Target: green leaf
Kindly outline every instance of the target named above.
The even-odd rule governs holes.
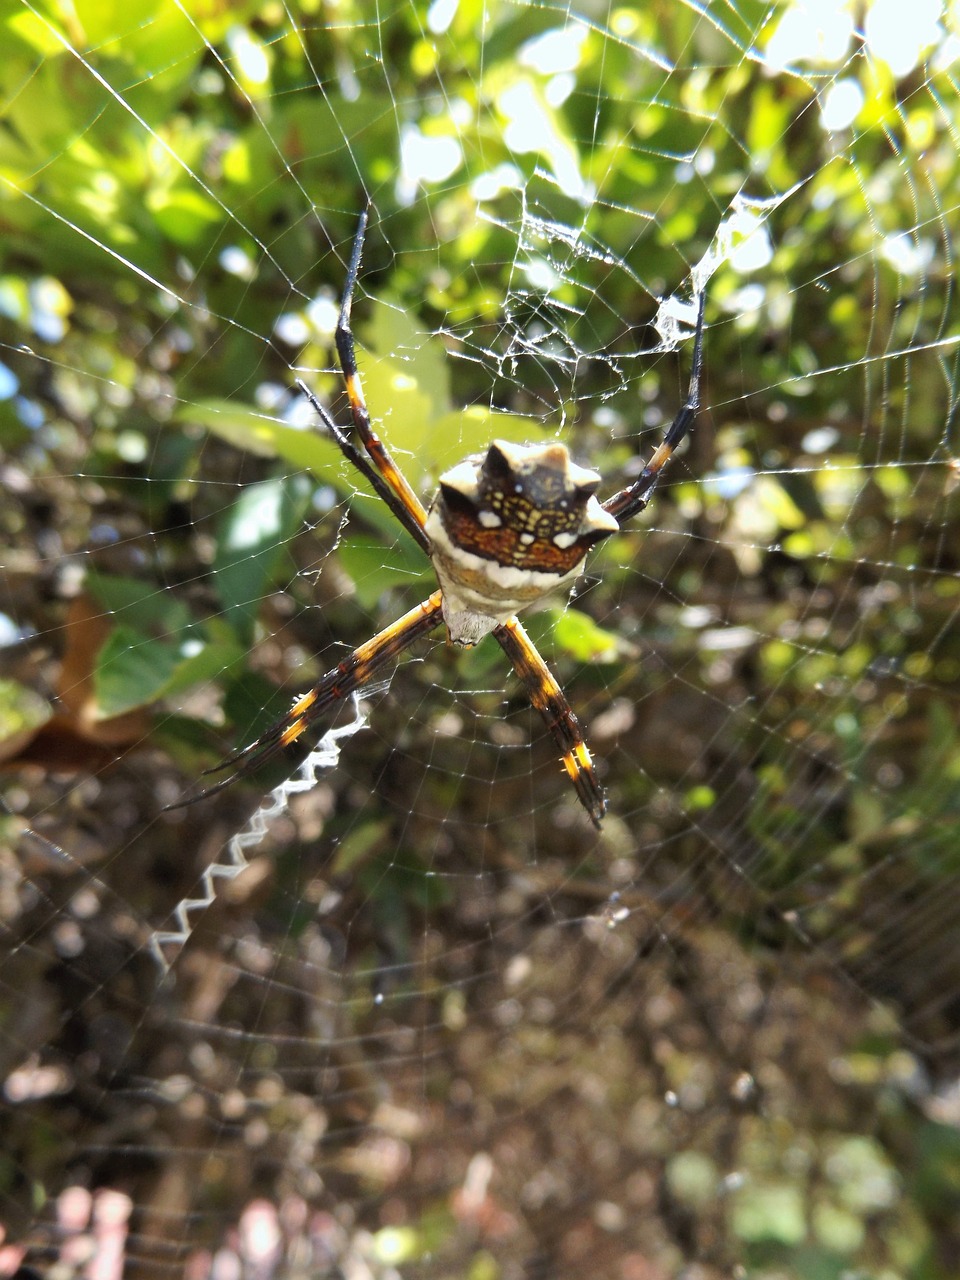
[[[213,618],[205,622],[206,641],[202,641],[191,632],[180,637],[178,648],[179,661],[162,691],[162,697],[171,697],[195,685],[219,678],[229,668],[245,660],[248,652],[247,646],[241,643],[228,625],[219,619]]]
[[[398,535],[395,545],[385,546],[381,539],[362,534],[352,528],[340,543],[339,552],[341,563],[353,582],[358,599],[365,609],[372,611],[386,591],[425,578],[429,565],[409,535]]]
[[[448,357],[443,343],[412,322],[409,314],[400,303],[377,298],[372,309],[371,319],[365,330],[366,339],[377,354],[376,363],[390,363],[418,388],[426,403],[424,422],[435,419],[451,409],[451,399]],[[390,360],[385,362],[386,353],[390,353]],[[368,404],[374,403],[368,396]]]
[[[159,631],[168,634],[179,632],[190,624],[190,613],[186,606],[172,597],[171,593],[158,587],[155,582],[148,582],[119,575],[105,575],[93,570],[87,572],[83,585],[106,611],[117,616],[124,625],[146,634]]]
[[[553,631],[556,644],[581,662],[613,662],[629,648],[621,636],[602,628],[586,614],[570,606],[563,609],[550,610],[554,615]]]
[[[788,1246],[796,1246],[806,1238],[806,1226],[803,1197],[799,1188],[790,1184],[767,1184],[763,1185],[749,1185],[740,1191],[733,1202],[732,1215],[733,1229],[740,1238],[749,1241],[775,1241]]]
[[[317,431],[292,427],[266,415],[229,401],[205,400],[185,407],[177,416],[177,420],[201,425],[237,448],[268,458],[280,458],[298,471],[306,471],[347,497],[354,497],[358,491],[368,497],[374,497],[372,488],[360,474],[346,463],[337,445]],[[397,531],[397,520],[378,498],[360,509],[365,521],[388,535]]]
[[[160,698],[177,668],[180,659],[177,645],[168,640],[153,639],[130,627],[121,625],[114,630],[98,654],[94,677],[98,718],[107,719],[153,703]]]
[[[368,353],[358,352],[365,398],[379,434],[415,489],[422,491],[431,461],[425,447],[434,405],[432,398],[417,380],[415,366],[408,369],[397,361],[373,357]]]
[[[159,229],[173,242],[185,248],[193,247],[211,227],[217,224],[224,216],[223,211],[214,203],[197,191],[187,188],[176,188],[172,190],[151,193],[146,202],[146,207],[150,210]]]
[[[286,544],[302,523],[309,497],[309,486],[298,477],[265,481],[248,486],[228,510],[220,528],[214,565],[215,588],[231,626],[238,636],[248,641],[252,638],[253,625],[263,594],[273,579],[278,565],[287,555]]]
[[[824,1198],[814,1205],[812,1216],[814,1234],[821,1243],[833,1251],[841,1253],[850,1253],[862,1245],[865,1235],[865,1225],[862,1217]]]
[[[280,457],[300,469],[305,470],[330,483],[336,483],[336,472],[342,457],[336,444],[316,431],[289,426],[266,414],[228,400],[207,399],[192,402],[179,410],[174,416],[174,421],[201,425],[237,448],[268,458]]]
[[[386,819],[366,822],[351,829],[338,845],[337,852],[332,864],[331,871],[334,876],[344,875],[353,871],[368,860],[376,851],[385,836],[389,835],[390,825]]]
[[[437,475],[473,453],[484,453],[493,439],[504,439],[514,443],[535,443],[549,438],[553,432],[534,419],[510,414],[499,414],[477,406],[460,411],[451,412],[432,422],[425,438],[426,451]]]
[[[66,53],[64,46],[47,24],[37,15],[29,11],[25,10],[6,17],[4,21],[11,34],[16,36],[32,47],[42,58],[51,58],[57,55]]]
[[[0,679],[0,743],[3,747],[2,756],[6,758],[16,753],[22,743],[29,740],[36,731],[52,717],[52,711],[47,701],[31,689],[12,679]]]
[[[189,627],[175,638],[154,638],[126,625],[117,626],[98,653],[94,676],[98,719],[107,719],[157,702],[195,684],[215,678],[227,668],[242,660],[246,652],[223,623],[213,619],[207,627],[214,640],[202,639],[196,628]]]

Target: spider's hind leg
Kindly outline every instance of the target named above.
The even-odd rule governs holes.
[[[296,699],[290,710],[252,743],[222,760],[204,774],[218,773],[225,769],[232,769],[228,777],[183,800],[166,807],[170,810],[183,808],[219,792],[236,780],[255,771],[301,737],[312,725],[360,688],[370,683],[383,668],[396,659],[419,638],[427,634],[440,623],[442,611],[442,596],[438,590],[347,656],[334,668],[326,673],[314,687]]]
[[[580,729],[579,723],[554,676],[519,621],[514,617],[496,628],[494,635],[509,658],[524,686],[532,704],[544,719],[561,753],[562,764],[594,826],[599,829],[607,806],[595,772],[591,756]]]

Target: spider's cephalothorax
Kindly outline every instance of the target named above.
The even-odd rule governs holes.
[[[589,548],[619,530],[618,521],[604,510],[595,496],[600,474],[574,464],[564,444],[520,446],[499,439],[491,444],[486,454],[470,457],[442,475],[439,489],[429,509],[425,529],[430,542],[430,556],[443,593],[443,613],[450,641],[464,647],[473,645],[521,609],[578,577]]]
[[[603,793],[576,717],[557,682],[515,614],[548,593],[571,583],[581,570],[586,554],[595,543],[612,535],[649,503],[666,464],[693,424],[698,408],[702,352],[704,295],[699,295],[691,376],[687,398],[649,460],[632,481],[601,503],[595,496],[600,476],[573,463],[564,444],[522,446],[496,440],[485,454],[469,458],[441,476],[439,490],[428,512],[374,431],[364,399],[349,321],[367,220],[366,211],[361,216],[350,259],[335,339],[350,405],[353,431],[342,429],[303,381],[298,384],[346,459],[367,481],[433,563],[441,588],[344,658],[294,703],[290,711],[251,744],[219,764],[213,772],[235,764],[237,772],[200,794],[211,794],[288,746],[353,692],[370,682],[405,650],[444,621],[451,641],[468,647],[490,632],[503,650],[556,743],[564,769],[589,817],[598,828],[606,808]]]

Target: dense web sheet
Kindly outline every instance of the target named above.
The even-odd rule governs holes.
[[[643,3],[634,7],[413,4],[8,3],[0,9],[0,423],[3,553],[0,703],[0,1275],[263,1277],[953,1277],[960,1147],[959,629],[956,246],[959,136],[956,8],[872,0],[852,14],[839,3]],[[464,653],[426,637],[288,757],[194,807],[171,810],[221,757],[251,741],[322,674],[436,587],[420,549],[322,431],[296,380],[350,423],[332,337],[357,216],[369,203],[370,223],[353,313],[366,399],[378,431],[424,501],[443,470],[493,440],[564,442],[612,495],[647,463],[686,393],[696,299],[707,290],[703,410],[646,512],[592,555],[573,595],[523,619],[586,730],[609,808],[596,833],[559,768],[555,743],[491,639]]]

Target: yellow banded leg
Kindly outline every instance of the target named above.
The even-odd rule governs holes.
[[[691,376],[686,399],[648,463],[634,482],[602,503],[604,510],[622,524],[644,509],[652,498],[663,470],[678,446],[694,425],[700,404],[700,386],[703,358],[703,331],[706,294],[701,292],[698,305]]]
[[[235,770],[227,778],[183,803],[189,804],[219,791],[237,779],[254,771],[300,737],[314,723],[343,700],[372,680],[379,672],[419,638],[434,629],[442,619],[442,595],[438,590],[367,642],[360,646],[330,671],[309,691],[298,698],[289,711],[254,742],[225,759],[206,773],[215,773],[227,768]]]
[[[555,678],[518,620],[514,617],[497,627],[494,634],[524,685],[530,701],[545,721],[561,753],[562,764],[592,822],[598,829],[605,810],[605,801],[595,773],[591,756],[582,735],[578,721]]]
[[[369,456],[404,508],[422,530],[426,520],[426,512],[419,498],[394,462],[387,449],[373,430],[365,400],[356,357],[351,325],[352,301],[359,269],[368,216],[366,208],[361,214],[353,246],[335,337],[336,345],[356,431]]]

